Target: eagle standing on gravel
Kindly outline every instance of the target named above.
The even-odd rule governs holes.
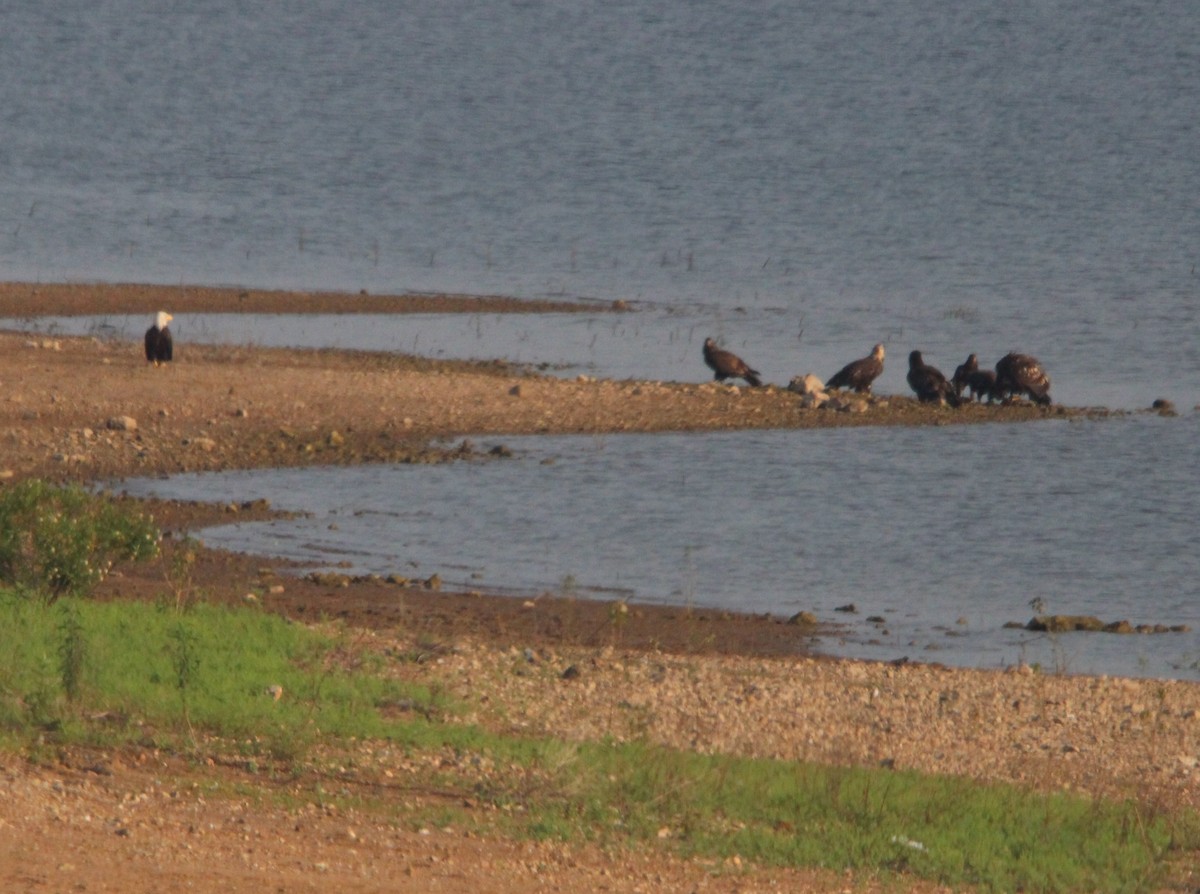
[[[914,349],[909,356],[909,370],[907,376],[908,383],[921,402],[940,403],[944,402],[958,408],[961,401],[942,372],[936,368],[925,363],[920,351]]]
[[[762,385],[759,372],[753,369],[739,357],[731,352],[718,348],[716,344],[712,338],[706,338],[703,347],[703,354],[705,362],[714,372],[714,380],[723,381],[727,378],[743,378],[749,385],[757,387]]]
[[[1051,403],[1049,394],[1050,380],[1039,362],[1032,356],[1011,352],[996,363],[996,377],[994,393],[1002,399],[1016,395],[1025,394],[1038,405],[1047,406]]]
[[[155,323],[146,331],[144,339],[146,361],[156,366],[172,361],[173,347],[172,337],[167,324],[173,319],[172,315],[164,311],[159,311],[156,316]]]
[[[979,370],[977,355],[972,352],[964,363],[957,367],[951,380],[951,384],[956,394],[961,397],[964,389],[969,389],[971,400],[980,400],[986,396],[990,404],[994,396],[994,390],[996,375],[992,370]]]
[[[884,347],[881,343],[875,345],[870,355],[847,364],[826,383],[826,389],[850,388],[859,393],[870,393],[872,383],[882,372],[885,353]]]

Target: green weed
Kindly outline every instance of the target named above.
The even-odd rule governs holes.
[[[149,520],[111,499],[90,493],[77,485],[60,486],[34,479],[26,480],[0,492],[0,581],[51,602],[63,596],[83,594],[105,577],[116,561],[147,558],[157,554],[159,533]]]
[[[83,676],[86,644],[78,612],[74,605],[64,601],[59,632],[59,648],[60,670],[63,690],[68,700],[74,702],[79,699]]]

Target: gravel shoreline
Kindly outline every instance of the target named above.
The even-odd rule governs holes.
[[[475,706],[475,722],[577,738],[645,736],[673,747],[836,763],[895,766],[1175,807],[1200,807],[1200,686],[1189,682],[1115,679],[812,659],[804,654],[807,632],[772,618],[634,608],[615,636],[605,604],[401,590],[370,581],[345,587],[287,578],[275,562],[205,550],[197,572],[213,599],[239,600],[248,590],[267,591],[266,606],[308,622],[326,611],[360,628],[371,647],[398,648],[432,635],[446,646],[443,656],[412,668]],[[362,352],[181,346],[171,367],[148,368],[135,344],[1,332],[0,485],[32,476],[82,482],[198,470],[379,462],[440,462],[462,456],[461,439],[474,435],[1019,422],[1093,414],[1083,409],[973,406],[957,412],[887,395],[849,412],[802,409],[794,394],[778,388],[745,389],[707,383],[562,381],[502,364],[448,363]],[[871,889],[870,880],[698,865],[649,854],[608,873],[604,855],[433,835],[400,837],[369,817],[354,819],[374,843],[355,846],[328,823],[276,811],[199,803],[186,791],[153,812],[155,777],[185,772],[161,755],[102,755],[94,772],[71,758],[50,769],[10,760],[0,771],[0,827],[16,841],[46,840],[45,854],[0,844],[0,886],[5,890],[63,890],[85,880],[89,889],[254,891],[280,877],[294,890],[425,890],[435,880],[450,891],[698,889]],[[415,298],[133,286],[0,284],[0,308],[5,316],[206,311],[321,312],[372,301],[401,313]],[[147,505],[168,532],[167,557],[179,537],[232,510],[227,507]],[[105,595],[152,598],[164,576],[152,567],[122,570],[105,584]],[[113,815],[112,797],[145,806],[145,824],[124,835],[81,818]],[[420,309],[478,308],[478,298],[419,296]],[[293,868],[304,852],[327,854],[320,884]],[[500,300],[511,311],[570,312],[566,308]],[[379,877],[405,848],[409,876]],[[266,837],[242,838],[234,821],[238,814]],[[186,830],[201,821],[215,826],[207,841]],[[272,594],[263,579],[278,574],[282,589]],[[568,684],[562,672],[572,665],[582,672]],[[541,877],[527,871],[531,861],[547,868]]]

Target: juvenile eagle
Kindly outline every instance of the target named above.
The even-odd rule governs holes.
[[[705,362],[714,372],[714,380],[723,381],[727,378],[742,378],[751,386],[762,386],[759,372],[753,369],[739,357],[731,352],[718,348],[716,344],[712,338],[706,338],[703,347],[703,354]]]
[[[996,364],[996,377],[994,392],[1001,399],[1015,395],[1024,394],[1039,405],[1048,406],[1051,402],[1049,393],[1050,380],[1039,362],[1032,356],[1011,352]]]
[[[916,394],[919,401],[926,402],[947,403],[954,407],[960,406],[960,400],[947,379],[938,369],[925,363],[920,351],[914,349],[909,356],[909,370],[907,374],[907,382]]]
[[[173,350],[172,337],[167,325],[174,317],[164,311],[159,311],[156,316],[155,323],[145,333],[144,341],[146,361],[157,366],[172,360]]]
[[[994,396],[994,388],[996,376],[992,370],[979,370],[977,355],[972,352],[964,363],[957,367],[951,380],[951,384],[957,396],[961,397],[964,388],[969,390],[971,400],[980,400],[985,396],[991,402]]]
[[[850,388],[859,393],[870,393],[872,383],[882,372],[885,353],[883,344],[876,344],[869,356],[851,361],[826,382],[826,389]]]

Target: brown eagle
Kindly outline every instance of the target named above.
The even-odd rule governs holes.
[[[1002,399],[1016,395],[1025,394],[1038,405],[1047,406],[1051,403],[1049,392],[1050,380],[1039,362],[1032,356],[1011,352],[996,363],[996,377],[994,393]]]
[[[173,343],[171,334],[168,328],[168,323],[173,319],[172,315],[164,311],[159,311],[156,316],[155,323],[146,331],[144,339],[145,356],[148,363],[152,363],[156,366],[171,361],[173,354]]]
[[[919,401],[926,402],[947,403],[954,407],[960,406],[960,399],[944,375],[936,368],[925,363],[920,351],[914,349],[909,356],[909,370],[907,374],[907,382],[916,394]]]
[[[870,393],[872,383],[882,372],[885,353],[883,344],[876,344],[869,356],[851,361],[826,382],[826,389],[850,388],[859,393]]]
[[[991,402],[994,396],[995,373],[991,370],[979,370],[977,355],[972,352],[964,363],[957,367],[951,380],[951,384],[956,394],[961,397],[964,388],[969,389],[971,400],[980,400],[985,396]]]
[[[743,378],[749,385],[757,387],[762,385],[759,372],[753,369],[739,357],[731,352],[719,348],[712,338],[706,338],[703,347],[703,354],[705,362],[714,372],[714,380],[723,381],[727,378]]]

